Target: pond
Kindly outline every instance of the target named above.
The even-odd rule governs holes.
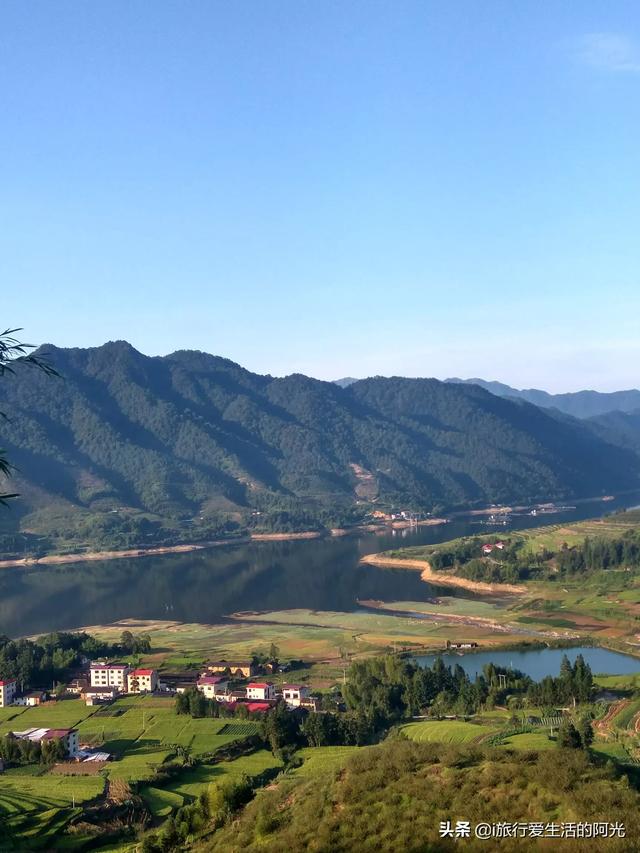
[[[445,665],[454,667],[458,663],[472,679],[482,672],[482,667],[487,663],[519,670],[538,682],[547,675],[558,676],[562,658],[566,654],[572,664],[580,653],[595,674],[622,675],[640,673],[640,658],[597,647],[574,647],[565,649],[559,648],[549,648],[518,650],[501,650],[464,653],[448,652],[440,655]],[[436,658],[433,654],[414,658],[421,665],[430,666]]]

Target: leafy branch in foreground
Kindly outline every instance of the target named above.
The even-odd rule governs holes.
[[[6,374],[14,375],[18,367],[26,366],[40,370],[48,376],[55,376],[59,375],[45,354],[36,354],[28,352],[36,347],[20,341],[14,337],[15,333],[23,331],[19,328],[9,328],[0,333],[0,378]],[[6,452],[0,448],[0,475],[9,478],[13,467],[6,457]],[[18,496],[17,493],[11,494],[0,494],[0,505],[7,505],[7,501]],[[0,420],[8,420],[7,415],[0,410]]]

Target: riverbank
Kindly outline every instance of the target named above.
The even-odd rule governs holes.
[[[155,546],[120,550],[90,551],[78,553],[46,554],[38,557],[28,556],[20,558],[0,559],[0,569],[44,565],[59,565],[69,563],[87,562],[170,554],[180,554],[223,546],[245,544],[253,541],[258,542],[303,541],[369,533],[383,533],[386,529],[413,526],[406,522],[392,522],[388,523],[358,525],[351,528],[334,528],[329,530],[290,532],[257,533],[197,543],[186,543],[168,546]],[[434,518],[418,522],[416,526],[433,526],[447,523],[448,519]]]
[[[427,560],[392,558],[382,554],[370,554],[361,558],[360,562],[365,564],[383,567],[417,570],[421,571],[421,579],[427,583],[437,585],[452,586],[483,595],[521,595],[527,592],[526,586],[511,584],[496,584],[476,581],[441,572],[435,572]]]

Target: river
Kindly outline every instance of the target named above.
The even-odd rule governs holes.
[[[582,503],[574,510],[556,515],[514,517],[507,527],[485,527],[470,519],[458,519],[445,525],[374,534],[370,533],[315,540],[275,542],[254,542],[185,553],[68,564],[12,568],[0,570],[0,634],[20,636],[114,622],[123,619],[161,619],[212,624],[237,611],[303,608],[317,610],[350,611],[359,609],[358,600],[424,601],[435,594],[455,595],[453,588],[440,588],[424,584],[417,572],[365,566],[358,562],[363,555],[402,546],[430,544],[473,533],[527,527],[599,516],[614,510],[638,505],[640,495],[636,494],[610,502],[596,501]]]

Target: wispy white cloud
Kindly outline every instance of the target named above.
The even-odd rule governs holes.
[[[624,35],[612,33],[591,33],[578,38],[576,46],[576,56],[579,61],[592,67],[612,72],[633,73],[640,73],[640,49],[634,40]]]

